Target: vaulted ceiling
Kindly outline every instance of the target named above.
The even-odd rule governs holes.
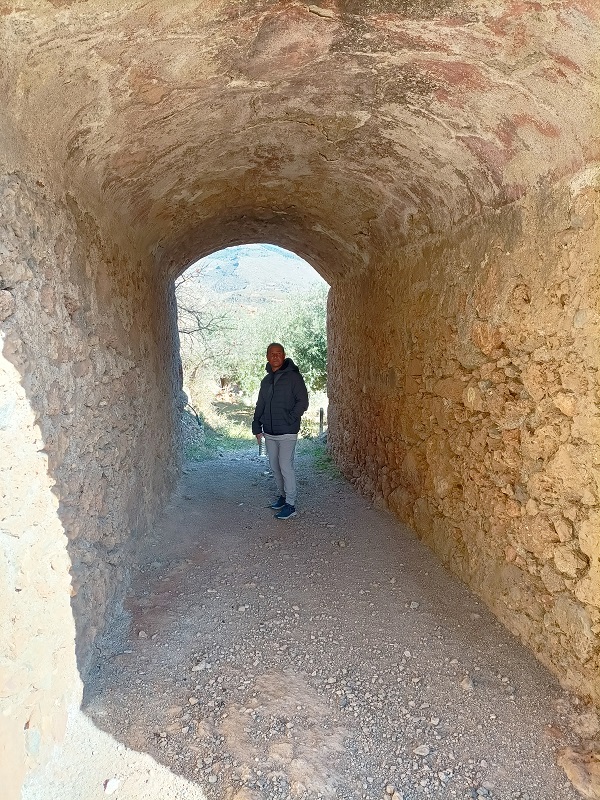
[[[233,242],[271,240],[308,257],[331,279],[343,271],[366,266],[373,253],[458,224],[483,206],[502,205],[599,157],[600,106],[598,88],[600,12],[594,0],[498,0],[471,2],[452,0],[330,0],[319,7],[271,0],[185,0],[168,4],[157,0],[32,0],[19,3],[4,2],[0,10],[3,159],[8,169],[35,163],[109,226],[121,226],[140,248],[148,249],[177,271],[191,259]]]

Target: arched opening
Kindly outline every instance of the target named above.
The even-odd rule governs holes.
[[[187,398],[187,407],[184,413],[184,452],[193,458],[194,450],[211,450],[219,445],[255,443],[251,430],[251,420],[260,382],[265,374],[265,348],[270,341],[283,342],[287,355],[299,368],[309,391],[309,408],[303,416],[301,434],[311,436],[323,431],[326,424],[327,400],[327,346],[326,313],[328,285],[307,262],[288,250],[267,244],[250,244],[231,247],[214,253],[192,264],[175,282],[178,311],[178,326],[183,377],[183,390]]]

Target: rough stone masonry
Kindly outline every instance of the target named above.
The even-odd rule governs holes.
[[[303,255],[329,282],[331,446],[337,462],[361,490],[386,505],[413,528],[571,690],[600,704],[600,591],[598,370],[599,146],[599,11],[594,0],[328,0],[318,7],[274,0],[145,1],[10,0],[0,5],[0,220],[0,609],[0,756],[6,797],[17,797],[22,777],[46,758],[74,707],[103,635],[117,617],[138,543],[162,507],[177,476],[179,377],[172,280],[193,260],[227,245],[267,240]]]

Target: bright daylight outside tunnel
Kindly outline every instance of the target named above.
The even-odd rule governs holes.
[[[63,735],[67,714],[80,705],[81,687],[120,611],[138,545],[168,499],[181,469],[178,443],[182,401],[173,281],[194,261],[223,247],[259,241],[284,247],[306,259],[331,286],[328,307],[329,450],[344,475],[364,494],[405,522],[569,690],[586,702],[600,703],[600,592],[598,372],[599,33],[600,13],[594,0],[324,0],[321,6],[265,0],[210,0],[206,2],[10,0],[1,5],[1,164],[0,315],[2,334],[0,383],[1,573],[0,731],[3,797],[16,798],[25,776],[45,761]]]

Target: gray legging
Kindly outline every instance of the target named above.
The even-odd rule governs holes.
[[[281,437],[273,437],[265,434],[265,442],[271,468],[276,480],[279,494],[285,497],[289,505],[295,506],[297,493],[294,466],[294,454],[297,441],[297,435],[289,434]]]

